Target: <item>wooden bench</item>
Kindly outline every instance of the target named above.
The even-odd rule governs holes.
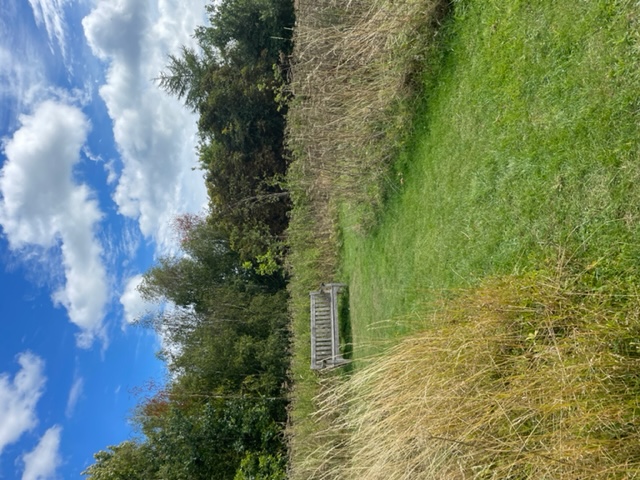
[[[347,285],[336,283],[322,284],[319,290],[310,292],[311,314],[311,369],[316,370],[343,365],[350,362],[342,357],[339,350],[338,297],[338,293]]]

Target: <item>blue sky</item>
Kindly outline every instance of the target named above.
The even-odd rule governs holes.
[[[160,91],[153,82],[169,55],[192,43],[193,28],[205,21],[204,0],[1,0],[0,19],[0,479],[78,479],[96,451],[125,440],[133,434],[127,418],[137,399],[136,389],[150,380],[162,381],[164,372],[154,355],[160,344],[155,336],[128,323],[151,307],[143,302],[135,290],[141,275],[158,256],[176,251],[171,223],[177,214],[202,212],[207,202],[202,173],[196,169],[196,119],[179,102]]]

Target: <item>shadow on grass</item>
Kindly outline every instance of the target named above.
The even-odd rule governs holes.
[[[349,288],[344,288],[339,297],[338,309],[339,331],[340,342],[344,358],[351,361],[353,357],[353,340],[349,304]],[[352,363],[344,365],[344,371],[351,371],[353,368]]]

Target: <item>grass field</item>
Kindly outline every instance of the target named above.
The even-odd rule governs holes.
[[[389,176],[393,193],[371,234],[361,235],[350,214],[357,206],[342,206],[343,257],[342,272],[351,287],[351,317],[356,357],[377,350],[365,348],[425,326],[420,310],[428,300],[447,290],[473,286],[488,275],[521,273],[561,257],[575,269],[590,267],[601,282],[624,277],[635,283],[640,281],[640,154],[640,6],[631,1],[498,2],[459,1],[446,27],[441,70],[429,83],[425,111],[418,116],[413,142],[397,163],[395,173]]]
[[[456,452],[471,463],[461,465],[441,460],[457,453],[449,447],[444,456],[403,455],[360,478],[632,478],[640,475],[638,452],[621,449],[619,445],[639,442],[638,378],[631,373],[637,366],[638,320],[637,308],[640,283],[640,28],[640,5],[631,1],[455,1],[440,27],[430,58],[423,59],[424,95],[414,103],[413,130],[380,185],[368,189],[387,192],[383,208],[376,209],[375,223],[363,198],[340,195],[332,220],[337,227],[331,239],[339,249],[338,278],[349,283],[350,326],[355,367],[353,376],[334,375],[321,379],[305,371],[306,314],[303,291],[323,274],[295,277],[295,272],[323,263],[316,247],[293,253],[293,310],[297,341],[295,354],[292,441],[294,478],[349,478],[366,468],[353,458],[383,458],[393,447],[364,428],[370,440],[386,446],[384,451],[370,450],[354,432],[363,432],[363,417],[380,432],[401,430],[402,423],[389,425],[376,408],[410,419],[411,412],[384,402],[374,393],[390,388],[412,406],[411,389],[427,388],[418,382],[390,385],[388,377],[419,338],[428,348],[415,350],[424,362],[400,378],[422,379],[429,371],[441,396],[417,396],[442,408],[453,408],[441,399],[460,399],[446,388],[472,388],[480,399],[504,398],[504,403],[470,403],[457,421],[472,428],[459,430],[460,445],[483,442],[482,433],[502,442],[483,458]],[[492,380],[469,384],[460,371],[478,372],[478,362],[494,363],[501,340],[482,350],[488,339],[503,339],[505,327],[514,323],[528,327],[509,331],[510,373],[495,384],[496,371],[481,370]],[[502,427],[486,412],[528,395],[525,378],[531,378],[531,394],[540,410],[505,414]],[[502,299],[493,311],[535,311],[532,317],[495,314],[488,328],[480,306],[474,315],[459,299],[470,299],[475,306]],[[556,360],[533,366],[522,359],[537,358],[539,344],[555,345]],[[543,458],[559,468],[540,467],[524,453],[530,437]],[[413,434],[397,441],[409,453],[408,438],[426,446],[430,437]],[[423,412],[413,425],[436,425],[437,414]],[[600,380],[613,376],[621,381],[615,397]],[[579,383],[553,372],[574,366]],[[450,376],[437,376],[437,362],[448,362]],[[605,425],[610,434],[604,441],[592,423]],[[415,458],[436,466],[434,471],[415,466]],[[470,351],[458,364],[447,354]],[[533,342],[539,331],[553,332],[543,342]],[[575,412],[582,412],[591,423],[573,422]],[[575,459],[591,455],[597,462],[584,464]],[[577,395],[578,390],[591,389],[593,397]],[[543,382],[549,390],[533,388]],[[559,327],[549,319],[562,319]]]

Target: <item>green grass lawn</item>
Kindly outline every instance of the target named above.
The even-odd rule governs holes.
[[[484,1],[458,0],[441,32],[441,57],[431,60],[424,105],[418,115],[413,139],[388,179],[391,194],[375,228],[364,235],[357,226],[357,205],[343,205],[341,212],[342,279],[350,284],[350,315],[356,359],[380,352],[382,347],[419,328],[428,327],[433,300],[461,288],[472,286],[487,276],[526,272],[552,262],[561,262],[569,268],[589,271],[595,287],[613,281],[640,287],[640,105],[640,5],[631,1]]]

